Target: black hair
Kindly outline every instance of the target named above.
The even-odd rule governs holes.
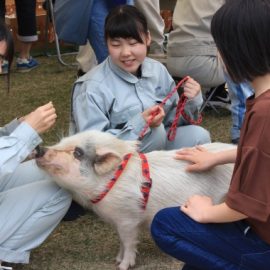
[[[5,41],[6,43],[7,48],[5,53],[4,55],[4,59],[8,61],[8,76],[7,74],[8,82],[8,92],[10,88],[10,68],[12,64],[14,55],[14,44],[12,35],[10,31],[6,25],[3,19],[0,19],[0,41]]]
[[[105,23],[105,39],[112,38],[132,38],[136,40],[141,43],[143,43],[142,34],[148,35],[148,29],[147,22],[145,17],[136,7],[128,5],[120,5],[115,8],[110,12],[106,18]]]
[[[235,83],[240,83],[244,81],[253,81],[255,77],[264,75],[270,72],[270,33],[269,29],[270,25],[270,0],[238,0],[228,1],[217,11],[213,17],[211,25],[211,32],[229,75]]]

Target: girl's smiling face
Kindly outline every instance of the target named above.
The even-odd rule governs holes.
[[[122,69],[136,76],[138,72],[139,68],[144,60],[147,54],[147,47],[150,45],[151,39],[149,31],[148,34],[142,34],[143,44],[133,38],[107,38],[107,44],[109,53],[114,64],[118,66]]]

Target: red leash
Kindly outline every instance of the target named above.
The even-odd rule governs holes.
[[[184,112],[185,105],[188,99],[187,98],[183,93],[180,97],[179,101],[178,102],[176,110],[176,114],[172,124],[167,134],[167,137],[169,141],[173,141],[174,140],[176,135],[178,122],[181,115],[183,116],[183,118],[191,124],[195,124],[196,125],[201,123],[202,121],[202,117],[200,114],[198,120],[194,120],[190,117]],[[160,104],[162,108],[166,103],[168,99],[169,99],[177,92],[178,88],[182,86],[189,78],[188,75],[181,80],[163,100]],[[138,140],[142,140],[145,134],[147,129],[148,129],[154,118],[158,113],[160,111],[156,110],[158,111],[153,112],[150,118],[142,130],[139,136]]]
[[[139,153],[141,159],[142,165],[142,173],[144,177],[145,181],[142,183],[141,188],[141,192],[143,196],[141,208],[145,210],[149,198],[150,190],[152,186],[152,180],[150,176],[150,174],[149,165],[146,157],[143,153]]]
[[[124,156],[123,160],[116,171],[114,175],[106,185],[105,189],[101,192],[102,193],[95,198],[96,199],[94,199],[90,201],[94,204],[97,203],[103,199],[112,188],[119,178],[124,170],[131,156],[131,154],[128,154]]]
[[[184,112],[184,108],[187,101],[187,97],[182,93],[178,102],[176,110],[176,114],[172,124],[167,134],[168,140],[172,141],[175,139],[179,117],[182,115],[185,120],[192,124],[200,124],[202,120],[202,116],[200,114],[198,120],[194,120],[190,117]],[[149,198],[150,190],[152,186],[152,180],[150,176],[149,165],[146,156],[142,153],[138,153],[141,159],[142,169],[142,174],[145,180],[142,184],[140,189],[143,196],[142,201],[142,206],[141,204],[142,209],[145,209]],[[108,193],[113,187],[121,175],[125,168],[132,154],[125,155],[123,160],[116,171],[114,175],[106,185],[105,188],[95,199],[91,200],[92,203],[95,204],[101,201]],[[173,89],[164,99],[159,106],[163,107],[167,101],[167,100],[171,98],[182,84],[187,81],[189,77],[187,76],[180,81]],[[147,129],[148,129],[154,118],[158,114],[158,110],[153,112],[149,120],[144,127],[139,136],[139,141],[143,138]]]
[[[142,193],[143,196],[142,201],[142,206],[141,204],[142,209],[145,209],[148,201],[150,191],[152,184],[152,180],[150,176],[149,165],[146,157],[143,153],[139,153],[140,159],[141,157],[142,174],[144,178],[144,183],[143,181],[140,189]],[[123,160],[116,171],[114,175],[106,185],[105,188],[95,199],[91,200],[92,203],[95,204],[101,201],[108,193],[113,187],[119,178],[126,167],[127,164],[132,154],[128,154],[124,156]]]

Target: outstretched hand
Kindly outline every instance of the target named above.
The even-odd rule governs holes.
[[[201,146],[196,146],[192,148],[184,148],[177,151],[174,158],[178,160],[183,160],[188,161],[192,164],[187,165],[186,170],[190,172],[197,172],[204,171],[208,170],[212,168],[216,165],[216,158],[215,153],[209,152],[208,150]]]
[[[45,132],[49,130],[55,123],[57,117],[55,108],[54,107],[51,101],[48,103],[39,107],[35,110],[27,115],[21,118],[20,121],[24,121],[29,124],[32,128],[36,130],[36,132],[40,134]]]

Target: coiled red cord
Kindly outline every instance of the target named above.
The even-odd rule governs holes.
[[[182,115],[185,120],[191,124],[199,125],[202,122],[202,118],[201,113],[199,116],[197,120],[195,120],[190,117],[186,114],[184,110],[186,102],[187,102],[188,98],[182,93],[179,100],[177,105],[175,117],[169,130],[167,134],[167,137],[169,141],[173,141],[174,140],[176,135],[178,122],[181,115]],[[169,99],[177,92],[178,88],[182,86],[189,78],[190,77],[186,76],[180,81],[178,83],[172,90],[163,100],[160,104],[159,106],[163,108],[167,101]],[[137,139],[142,140],[147,130],[151,124],[154,118],[159,112],[159,110],[157,110],[151,114],[151,116],[144,127],[140,133],[139,138]]]

